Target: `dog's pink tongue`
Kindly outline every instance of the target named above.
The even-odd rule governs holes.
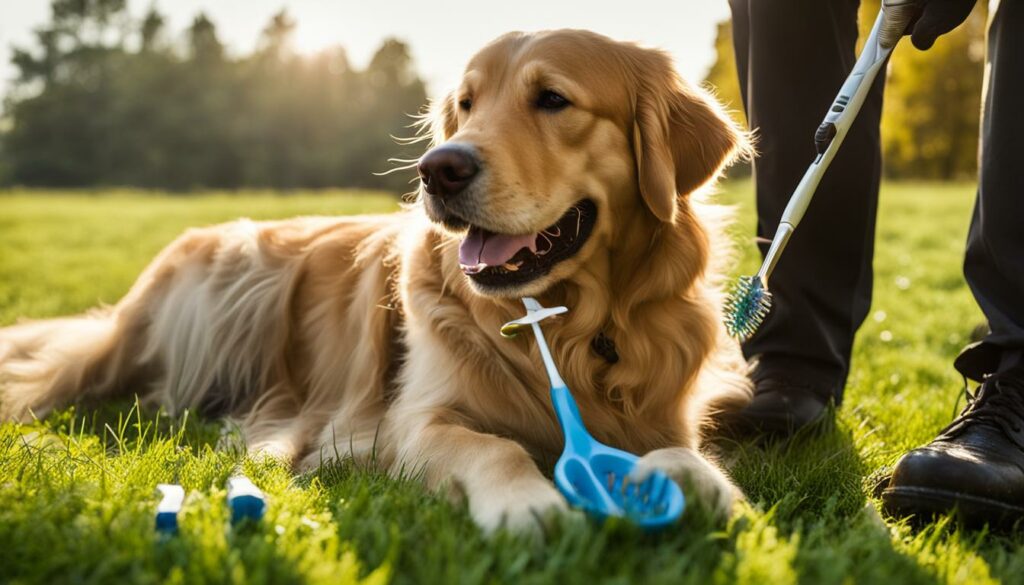
[[[474,228],[467,235],[460,244],[459,253],[459,260],[462,267],[481,269],[487,266],[498,266],[506,263],[522,249],[527,248],[536,253],[536,242],[537,234],[519,235],[511,235],[497,234]]]

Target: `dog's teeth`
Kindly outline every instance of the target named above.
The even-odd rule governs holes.
[[[503,268],[511,272],[514,272],[519,270],[519,265],[522,263],[518,264],[506,263],[504,265],[503,263]]]
[[[479,264],[471,266],[470,265],[460,264],[460,267],[465,274],[476,274],[480,272],[485,268],[487,268],[487,265],[483,263],[479,263]]]

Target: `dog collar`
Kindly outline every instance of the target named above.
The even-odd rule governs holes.
[[[591,344],[592,350],[610,364],[616,364],[619,360],[619,356],[617,352],[614,340],[609,337],[600,331],[592,340]]]

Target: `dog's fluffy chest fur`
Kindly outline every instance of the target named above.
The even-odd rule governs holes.
[[[485,299],[470,291],[452,263],[452,242],[412,216],[396,219],[381,218],[372,231],[356,224],[342,223],[301,246],[302,276],[297,280],[292,309],[301,316],[300,345],[288,367],[305,396],[320,405],[314,411],[343,413],[323,422],[336,443],[348,442],[357,457],[374,448],[392,454],[387,444],[400,442],[409,417],[429,412],[455,419],[477,431],[512,437],[546,460],[561,451],[562,437],[550,401],[548,383],[532,333],[508,340],[499,335],[500,324],[524,314],[520,301]],[[616,325],[607,290],[587,290],[596,282],[567,283],[542,300],[571,307],[569,314],[544,326],[559,369],[574,394],[590,431],[600,440],[638,453],[691,441],[684,401],[695,381],[688,368],[671,365],[685,359],[703,360],[706,347],[680,347],[656,338],[639,322],[627,330]],[[620,361],[613,366],[593,351],[590,343],[600,331],[614,337]],[[641,308],[629,316],[638,320],[648,318]],[[683,306],[678,314],[693,316]]]
[[[409,244],[402,254],[398,294],[405,318],[402,330],[408,347],[421,347],[421,336],[428,338],[430,346],[449,359],[440,358],[452,371],[431,371],[431,377],[462,380],[433,396],[434,404],[415,398],[416,388],[407,388],[390,417],[401,420],[405,403],[417,403],[419,408],[450,409],[469,425],[481,431],[515,438],[546,460],[560,453],[563,439],[550,401],[548,381],[532,333],[525,332],[514,340],[500,337],[500,325],[525,313],[520,301],[484,299],[470,291],[450,259],[452,242],[434,231],[421,232],[422,243]],[[641,326],[627,330],[616,326],[608,290],[587,290],[599,286],[597,281],[568,282],[543,297],[544,304],[566,304],[570,313],[544,326],[557,365],[577,400],[588,428],[599,440],[639,453],[671,445],[688,444],[695,438],[684,403],[697,379],[682,360],[703,360],[711,345],[696,337],[689,348],[650,336],[651,330]],[[614,336],[621,361],[612,365],[593,351],[592,341],[599,332]],[[660,317],[684,329],[693,317],[688,299],[675,299],[681,318]],[[420,379],[420,360],[409,354],[400,377]],[[642,308],[630,313],[636,320],[650,318]],[[654,311],[664,314],[666,307],[657,306]]]

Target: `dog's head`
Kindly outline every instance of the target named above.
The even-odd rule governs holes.
[[[711,96],[680,79],[666,53],[619,42],[585,31],[562,30],[532,34],[512,33],[499,38],[479,52],[467,65],[460,88],[435,104],[430,115],[435,146],[420,159],[421,199],[430,219],[461,238],[459,257],[461,268],[479,293],[509,298],[540,293],[554,283],[570,277],[596,253],[613,251],[620,234],[616,226],[641,213],[651,220],[644,225],[674,224],[685,196],[713,179],[744,147],[744,137]]]

